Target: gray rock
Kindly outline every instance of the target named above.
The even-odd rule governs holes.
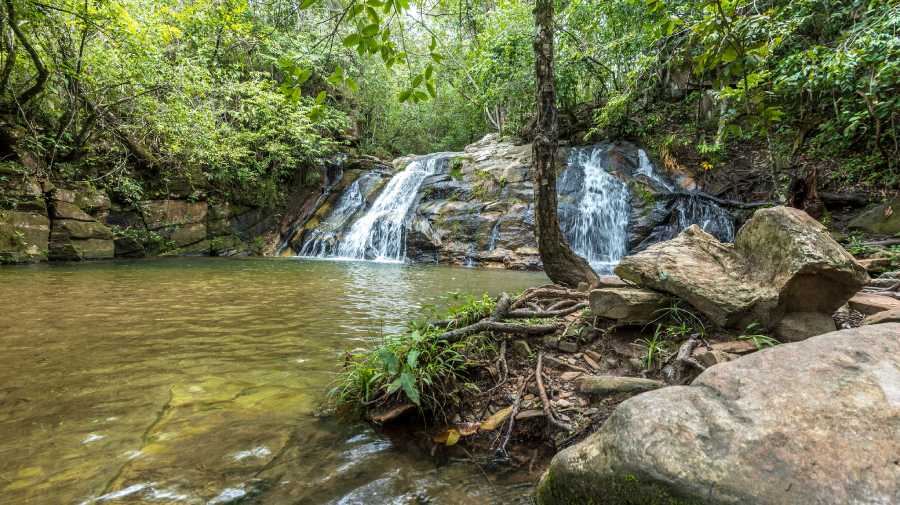
[[[513,345],[514,352],[519,356],[523,358],[529,357],[532,353],[529,345],[527,341],[523,340],[516,340]]]
[[[896,462],[900,453],[900,324],[889,323],[833,332],[796,343],[776,346],[706,370],[689,386],[677,386],[641,394],[622,403],[598,432],[584,441],[557,454],[537,486],[538,503],[549,505],[568,503],[740,503],[745,504],[870,503],[900,503],[900,467]]]

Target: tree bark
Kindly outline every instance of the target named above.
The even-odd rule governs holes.
[[[11,28],[25,50],[29,55],[36,68],[38,75],[35,84],[30,88],[23,92],[16,100],[19,106],[23,106],[29,101],[43,91],[50,72],[44,67],[38,54],[20,28],[18,22],[12,0],[6,0],[8,17]]]
[[[536,127],[537,135],[533,143],[533,164],[535,176],[535,232],[540,256],[547,276],[555,283],[576,286],[583,281],[590,284],[599,278],[586,260],[576,255],[565,241],[561,231],[557,208],[556,171],[555,157],[558,145],[558,130],[555,80],[554,69],[554,5],[552,0],[536,0],[534,9],[536,30],[533,45],[535,56],[535,71],[537,94],[537,112]]]

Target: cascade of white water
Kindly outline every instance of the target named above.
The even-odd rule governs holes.
[[[577,210],[573,212],[566,212],[566,219],[561,220],[562,231],[568,243],[577,254],[585,258],[599,274],[610,274],[627,252],[627,231],[630,208],[629,202],[630,192],[625,184],[604,170],[602,163],[606,154],[606,149],[582,148],[571,148],[567,155],[568,170],[584,171],[583,190],[576,204]]]
[[[647,154],[643,149],[638,149],[639,165],[637,171],[637,173],[644,175],[653,180],[659,183],[669,191],[673,191],[673,187],[655,172]]]
[[[363,179],[357,179],[341,193],[339,200],[335,203],[334,208],[329,214],[317,227],[311,230],[308,237],[304,237],[304,242],[298,256],[311,257],[327,257],[335,254],[337,244],[334,236],[340,231],[340,226],[343,221],[347,220],[349,216],[364,209],[366,202],[360,189],[360,183]]]
[[[406,257],[404,234],[404,222],[411,207],[416,199],[418,190],[425,178],[439,172],[447,155],[432,155],[415,160],[409,163],[404,171],[394,176],[366,214],[354,223],[339,245],[336,256],[349,259],[366,259],[384,261],[403,261]]]

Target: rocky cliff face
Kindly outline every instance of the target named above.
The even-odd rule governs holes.
[[[390,166],[377,164],[346,170],[326,201],[303,226],[297,227],[282,254],[324,257],[341,255],[340,245],[347,232],[373,207],[392,180],[409,167],[437,157],[440,161],[414,189],[415,197],[401,217],[405,258],[409,261],[531,270],[542,268],[534,236],[533,178],[530,145],[517,145],[491,134],[459,153],[440,153],[426,157],[408,156],[395,160]],[[734,238],[730,216],[716,206],[673,191],[677,183],[654,171],[646,154],[629,142],[604,142],[590,147],[561,148],[557,154],[561,221],[567,240],[599,270],[610,270],[626,253],[675,236],[684,227],[697,223],[725,242]],[[382,201],[376,211],[383,212],[385,207]]]

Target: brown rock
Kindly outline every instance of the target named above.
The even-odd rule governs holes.
[[[528,358],[531,354],[531,350],[529,345],[527,341],[523,340],[516,340],[513,345],[514,352],[519,356],[523,358]]]
[[[698,360],[707,367],[710,367],[720,363],[731,361],[740,358],[740,356],[719,351],[711,351],[701,352],[698,356]]]
[[[870,259],[865,259],[857,260],[859,264],[863,266],[869,274],[876,274],[892,268],[892,260],[889,258],[872,258]]]
[[[721,503],[726,504],[900,503],[900,400],[900,324],[890,323],[833,332],[796,343],[777,346],[704,371],[690,386],[674,386],[642,394],[621,403],[603,426],[585,441],[557,453],[537,487],[537,502],[546,505],[573,503]]]
[[[873,294],[863,293],[856,293],[849,301],[849,305],[850,309],[855,310],[863,314],[867,315],[878,314],[876,313],[887,311],[900,306],[900,300],[895,299],[890,297]]]
[[[574,380],[582,375],[582,373],[580,372],[566,372],[561,374],[560,379],[563,381],[569,382]]]
[[[599,361],[601,359],[601,355],[598,353],[592,350],[585,350],[584,353],[585,355],[595,361]]]
[[[653,291],[629,287],[609,287],[592,290],[589,297],[589,301],[592,314],[602,317],[624,321],[649,321],[660,316],[660,310],[666,307],[663,301],[664,296]]]
[[[798,342],[804,340],[813,336],[825,334],[836,330],[834,319],[829,315],[819,312],[793,312],[787,314],[782,318],[776,331],[779,336],[779,340],[784,343],[789,342]]]
[[[624,281],[620,277],[613,275],[615,276],[600,276],[599,279],[595,283],[598,288],[609,287],[627,287],[630,285]]]
[[[755,322],[777,330],[782,317],[790,312],[818,312],[830,316],[855,293],[870,281],[865,269],[842,247],[833,240],[823,226],[798,209],[779,207],[759,210],[737,233],[733,244],[721,243],[694,224],[673,240],[654,245],[637,254],[624,258],[615,271],[620,277],[641,286],[681,297],[719,326],[743,329]]]
[[[641,392],[660,388],[665,385],[658,381],[640,378],[628,377],[588,376],[579,378],[577,382],[581,393],[599,395],[603,395],[620,392]]]
[[[742,355],[749,354],[758,351],[759,347],[753,339],[743,339],[730,342],[711,344],[712,350],[731,354]]]
[[[889,323],[900,323],[900,307],[896,307],[889,310],[880,312],[869,316],[864,319],[861,324],[866,325]]]

